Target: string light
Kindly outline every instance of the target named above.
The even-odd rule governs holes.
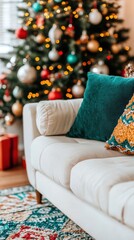
[[[46,48],[50,48],[50,44],[46,44],[45,46]]]
[[[68,75],[69,74],[68,71],[64,71],[64,75]]]
[[[41,59],[39,57],[35,57],[35,61],[37,62]]]
[[[38,27],[36,26],[38,25],[34,24],[31,26],[35,29]]]
[[[53,66],[49,66],[49,70],[51,71],[55,68]]]
[[[36,69],[39,70],[42,68],[40,66],[36,66]]]
[[[24,14],[27,18],[29,15],[29,13],[27,12]]]
[[[100,47],[97,49],[101,52],[104,50],[102,49],[104,48]]]
[[[30,2],[27,3],[28,7],[29,7],[33,4]]]
[[[127,52],[128,50],[129,52],[130,48],[129,46],[125,46],[124,48]]]
[[[68,93],[66,93],[66,97],[71,99],[72,98],[72,94]]]
[[[67,28],[65,26],[61,26],[61,28],[63,31]]]
[[[47,95],[49,92],[49,90],[44,90],[44,94]]]
[[[62,68],[62,65],[57,65],[57,68],[60,69]]]

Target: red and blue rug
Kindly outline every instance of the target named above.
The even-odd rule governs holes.
[[[21,187],[3,190],[0,191],[0,240],[19,240],[23,239],[32,240],[65,240],[63,239],[70,240],[76,239],[79,240],[93,240],[93,238],[86,233],[59,210],[54,206],[45,198],[43,200],[43,204],[37,204],[36,202],[34,189],[30,186]]]

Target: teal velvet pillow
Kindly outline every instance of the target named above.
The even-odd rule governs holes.
[[[88,75],[88,79],[84,95],[83,101],[77,115],[75,120],[70,130],[66,136],[73,137],[89,139],[104,141],[108,140],[113,130],[117,123],[118,119],[123,112],[126,105],[134,92],[134,78],[126,78],[118,76],[105,75],[101,74],[97,74],[89,72]]]

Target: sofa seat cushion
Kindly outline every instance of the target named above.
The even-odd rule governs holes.
[[[134,160],[132,156],[122,156],[124,157],[103,158],[87,160],[79,163],[77,165],[72,168],[71,172],[70,183],[70,187],[74,193],[75,195],[105,212],[108,213],[109,199],[109,195],[111,188],[117,184],[128,181],[134,180]]]
[[[115,218],[122,222],[122,223],[127,225],[133,228],[134,230],[134,181],[127,181],[129,182],[120,183],[112,187],[110,191],[109,198],[109,208],[108,210],[110,215]]]
[[[73,166],[75,166],[77,163],[86,159],[97,158],[101,157],[103,158],[107,157],[120,156],[123,154],[112,150],[108,150],[104,148],[105,143],[100,141],[101,142],[97,141],[82,139],[78,139],[70,138],[63,136],[40,136],[33,140],[31,148],[31,163],[34,168],[39,171],[46,175],[53,180],[59,184],[60,184],[65,187],[69,188],[70,184],[70,172]]]

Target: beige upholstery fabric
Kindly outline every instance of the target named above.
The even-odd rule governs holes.
[[[68,188],[69,188],[70,178],[70,172],[73,166],[77,164],[77,163],[86,159],[97,158],[101,157],[104,158],[106,157],[121,156],[122,154],[118,152],[110,150],[106,150],[104,146],[106,144],[103,142],[96,141],[90,140],[76,139],[70,138],[63,136],[47,136],[40,136],[34,140],[32,144],[31,155],[31,162],[33,167],[46,175],[59,184]]]
[[[84,161],[79,163],[75,166],[72,168],[71,175],[70,186],[72,190],[76,195],[77,197],[82,199],[106,212],[108,212],[109,199],[109,193],[111,188],[116,184],[128,181],[134,180],[134,160],[132,156],[128,156],[122,157],[124,156],[120,157],[106,158],[93,159]]]
[[[79,99],[75,100],[64,100],[46,101],[42,101],[38,103],[37,108],[37,113],[36,120],[38,129],[41,135],[57,135],[66,134],[69,130],[72,125],[77,114],[79,108],[82,101],[82,99]]]
[[[130,182],[126,182],[118,184],[111,188],[111,190],[109,194],[109,214],[123,223],[133,228],[134,228],[134,181],[128,181]]]

